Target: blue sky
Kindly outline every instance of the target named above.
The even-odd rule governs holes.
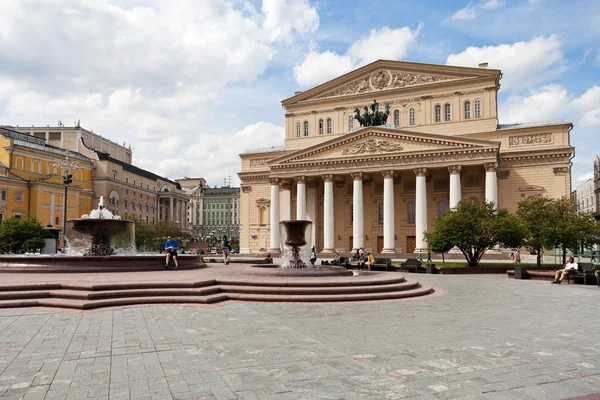
[[[594,156],[599,152],[600,98],[600,2],[535,0],[427,1],[371,1],[367,2],[290,0],[225,1],[157,0],[57,1],[3,0],[0,5],[0,124],[19,125],[55,125],[59,119],[67,125],[80,118],[83,126],[114,140],[134,146],[134,163],[170,178],[201,175],[217,186],[229,175],[235,184],[240,166],[238,154],[248,149],[282,144],[284,116],[280,100],[378,58],[472,66],[482,61],[504,72],[499,97],[500,123],[559,120],[574,122],[571,140],[576,149],[572,176],[575,186],[591,174]]]

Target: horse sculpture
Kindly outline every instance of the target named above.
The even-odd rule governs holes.
[[[354,119],[358,120],[361,126],[374,126],[385,125],[389,116],[390,112],[390,105],[388,104],[385,105],[385,112],[379,111],[379,105],[375,99],[371,107],[371,112],[369,111],[369,107],[365,105],[363,108],[363,112],[362,116],[358,107],[354,111],[355,114]]]

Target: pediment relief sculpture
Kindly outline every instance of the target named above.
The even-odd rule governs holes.
[[[346,148],[342,151],[342,155],[349,155],[370,154],[400,151],[404,148],[397,142],[383,139],[371,138],[366,140],[352,145]]]
[[[344,86],[336,88],[316,97],[317,98],[324,98],[363,93],[367,93],[377,91],[404,87],[450,80],[454,78],[448,76],[432,75],[410,73],[386,70],[380,69],[367,76],[357,79]]]

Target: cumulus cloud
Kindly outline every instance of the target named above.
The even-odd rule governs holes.
[[[569,92],[562,85],[553,84],[530,90],[526,95],[513,95],[507,98],[499,107],[499,113],[500,121],[504,123],[542,121],[554,121],[565,118],[579,127],[584,128],[595,126],[600,126],[600,87],[595,85],[587,90],[579,97]]]
[[[468,5],[461,9],[457,11],[452,15],[452,19],[455,20],[470,20],[474,19],[477,15],[476,11],[476,7],[472,4],[474,3],[469,3]]]
[[[318,84],[363,65],[378,59],[399,59],[405,56],[410,48],[414,45],[423,25],[419,25],[414,31],[407,27],[392,29],[386,26],[371,30],[368,36],[360,39],[349,47],[345,54],[338,54],[329,50],[323,52],[311,51],[306,55],[303,62],[294,68],[294,76],[298,85],[307,86]]]
[[[594,175],[594,173],[593,172],[590,172],[586,173],[577,177],[576,181],[579,182],[581,182],[589,180],[589,179],[593,179]]]
[[[491,68],[501,69],[503,73],[502,86],[512,89],[518,89],[529,88],[552,79],[564,72],[565,68],[561,44],[557,35],[551,35],[547,37],[541,36],[528,41],[517,42],[513,44],[503,44],[496,46],[470,47],[458,54],[452,54],[447,57],[446,63],[452,65],[475,66],[482,62],[488,62]]]
[[[217,147],[222,151],[215,161],[229,169],[226,175],[234,175],[240,167],[236,145],[227,140],[228,146],[215,146],[223,135],[232,135],[249,122],[239,121],[239,114],[247,108],[248,96],[259,102],[261,94],[248,89],[223,108],[224,94],[232,83],[255,83],[265,71],[277,51],[316,30],[319,24],[318,10],[306,0],[264,0],[258,11],[248,2],[238,6],[228,0],[205,0],[201,2],[186,0],[124,2],[120,0],[94,1],[35,1],[3,0],[0,4],[0,53],[7,55],[0,64],[0,116],[3,124],[44,125],[80,119],[85,127],[121,143],[125,141],[135,146],[133,161],[150,170],[168,174],[171,179],[183,175],[198,175],[221,181],[224,170],[215,170],[211,151]],[[189,144],[202,146],[204,156],[187,151]]]

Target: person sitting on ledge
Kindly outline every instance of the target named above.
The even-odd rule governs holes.
[[[335,251],[334,259],[332,260],[331,265],[339,265],[340,263],[340,256],[339,252]]]
[[[369,252],[367,255],[367,265],[368,271],[370,271],[372,266],[375,262],[375,259],[373,255]]]
[[[165,268],[168,268],[170,259],[171,258],[173,259],[175,266],[174,270],[178,269],[177,252],[178,251],[176,251],[179,246],[177,240],[172,238],[172,236],[168,236],[167,240],[165,244],[166,257],[165,264]]]
[[[564,265],[562,269],[557,270],[555,274],[555,279],[550,283],[556,284],[560,284],[564,278],[565,277],[569,275],[570,271],[574,270],[578,270],[578,264],[574,262],[574,258],[573,257],[569,257],[568,262]],[[559,280],[559,276],[560,274],[560,278]]]

